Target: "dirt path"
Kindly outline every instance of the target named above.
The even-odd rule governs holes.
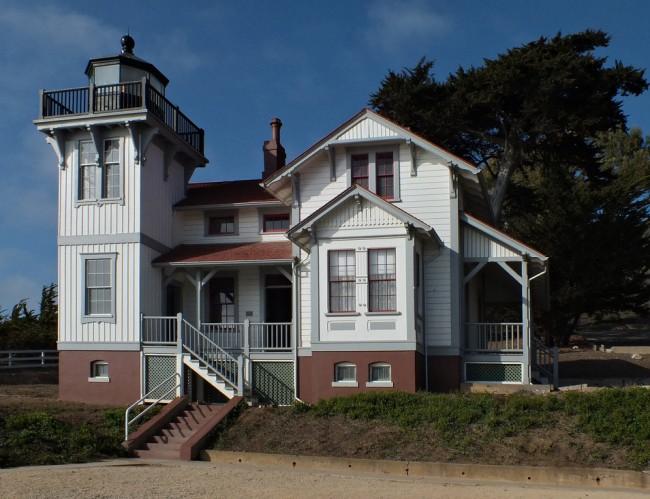
[[[483,499],[510,497],[523,498],[553,497],[558,499],[569,498],[617,498],[648,497],[641,492],[567,488],[557,489],[548,487],[464,481],[454,481],[413,477],[392,477],[369,474],[288,470],[267,466],[228,465],[202,462],[175,462],[118,460],[110,462],[75,465],[19,468],[0,471],[0,498],[87,498],[147,497],[168,498],[191,497],[195,498],[234,497],[308,497],[313,498],[330,497],[381,498],[404,497],[421,497]]]

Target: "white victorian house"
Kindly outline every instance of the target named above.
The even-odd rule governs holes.
[[[373,390],[455,390],[467,383],[549,383],[553,375],[544,348],[534,335],[535,312],[546,303],[546,256],[494,228],[479,169],[367,108],[360,111],[287,164],[280,138],[281,121],[273,119],[271,139],[263,145],[263,172],[260,179],[192,184],[194,169],[205,167],[204,134],[167,96],[167,79],[155,66],[133,55],[133,39],[124,37],[122,54],[90,60],[86,69],[88,83],[81,88],[41,91],[37,126],[55,151],[59,167],[58,240],[60,391],[61,399],[126,404],[141,399],[174,398],[174,392],[187,394],[194,400],[211,401],[242,395],[259,402],[280,404]]]

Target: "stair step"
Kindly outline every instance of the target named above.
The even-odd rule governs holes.
[[[181,446],[183,442],[169,443],[165,443],[147,442],[142,446],[141,450],[160,451],[172,451],[179,452]]]
[[[150,443],[155,443],[168,445],[177,444],[175,443],[181,444],[187,441],[190,437],[169,437],[163,434],[158,434],[151,437]]]

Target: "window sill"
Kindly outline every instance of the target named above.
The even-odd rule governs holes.
[[[88,382],[95,383],[106,383],[110,382],[110,377],[89,377],[88,380]]]
[[[96,206],[100,207],[106,204],[119,204],[124,205],[124,198],[107,198],[105,199],[79,200],[76,201],[76,207],[85,206]]]
[[[327,317],[354,317],[362,315],[358,312],[330,312],[323,314]]]
[[[103,322],[108,323],[115,323],[115,316],[111,315],[93,315],[89,316],[84,316],[80,319],[82,324],[87,323]]]
[[[391,381],[378,381],[374,382],[366,382],[365,386],[369,388],[392,388],[393,386],[393,382]]]
[[[372,311],[374,312],[365,312],[366,317],[367,316],[396,316],[401,315],[401,312],[397,311],[376,312]]]
[[[357,388],[358,386],[358,382],[356,381],[333,381],[331,384],[332,387],[348,387]]]

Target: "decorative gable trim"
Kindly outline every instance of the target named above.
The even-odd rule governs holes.
[[[444,245],[433,228],[410,214],[360,186],[354,185],[342,192],[302,221],[290,229],[287,233],[288,238],[293,241],[307,251],[310,251],[304,237],[310,240],[316,225],[322,223],[335,227],[347,226],[354,227],[359,227],[363,224],[385,224],[392,227],[405,226],[409,229],[420,233],[434,241],[440,248]],[[375,209],[380,210],[385,214],[380,215]],[[356,214],[349,210],[357,210]],[[355,203],[349,203],[353,199]]]

